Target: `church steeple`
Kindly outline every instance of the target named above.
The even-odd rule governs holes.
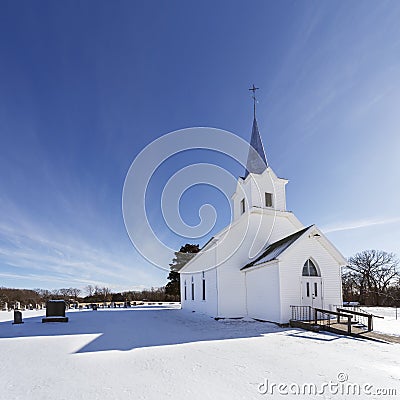
[[[253,87],[248,90],[253,91],[254,113],[252,131],[251,139],[250,143],[251,147],[250,147],[246,165],[245,175],[244,178],[246,178],[249,173],[262,174],[268,166],[267,161],[262,142],[259,131],[256,116],[256,102],[255,91],[259,88],[256,88],[253,83]]]
[[[244,177],[239,177],[237,183],[236,189],[232,197],[233,220],[237,220],[243,216],[252,214],[263,215],[273,218],[276,212],[286,212],[286,200],[285,185],[289,182],[285,179],[279,178],[268,165],[257,123],[256,114],[256,103],[255,92],[258,88],[254,86],[248,90],[253,91],[254,111],[251,139]]]

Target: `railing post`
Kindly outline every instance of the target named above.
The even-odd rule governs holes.
[[[311,313],[312,307],[310,306],[308,306],[308,322],[311,322],[312,318],[311,314],[312,315],[312,313]]]
[[[368,315],[368,331],[372,331],[373,329],[372,324],[373,318],[371,314],[369,317]]]
[[[350,316],[348,316],[347,319],[347,330],[349,335],[351,335],[351,321],[352,317]]]
[[[317,309],[314,308],[314,317],[315,325],[319,324],[318,323],[317,313]]]

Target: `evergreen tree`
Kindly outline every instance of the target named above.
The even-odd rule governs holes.
[[[175,296],[179,298],[180,294],[180,276],[179,271],[190,259],[194,257],[195,253],[200,251],[199,245],[190,244],[186,244],[182,246],[178,252],[175,252],[175,256],[172,261],[170,265],[170,270],[169,274],[167,278],[169,281],[166,286],[165,290],[166,294]]]

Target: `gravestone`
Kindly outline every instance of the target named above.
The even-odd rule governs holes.
[[[7,311],[8,309],[8,303],[6,302],[3,304],[2,311]]]
[[[14,320],[13,324],[23,324],[24,322],[22,320],[22,312],[20,311],[14,310]]]
[[[68,317],[65,316],[66,304],[64,300],[49,300],[46,304],[46,317],[42,319],[42,323],[53,322],[68,322]]]

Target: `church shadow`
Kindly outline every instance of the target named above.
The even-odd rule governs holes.
[[[98,352],[112,350],[126,351],[140,348],[210,341],[254,337],[260,337],[270,333],[285,331],[284,329],[270,323],[235,320],[217,320],[197,313],[193,314],[188,311],[161,307],[153,307],[151,308],[138,308],[118,310],[76,311],[68,313],[69,323],[41,323],[42,317],[24,318],[24,324],[14,325],[9,321],[0,323],[0,339],[20,337],[18,338],[93,334],[98,336],[75,352],[76,353]]]
[[[352,336],[342,335],[337,334],[330,332],[327,331],[321,332],[315,335],[310,336],[312,335],[307,334],[307,331],[305,331],[301,330],[301,331],[295,333],[291,332],[289,332],[285,335],[288,336],[299,338],[306,339],[314,341],[330,342],[341,339],[349,339],[359,341],[365,341],[365,339]]]

